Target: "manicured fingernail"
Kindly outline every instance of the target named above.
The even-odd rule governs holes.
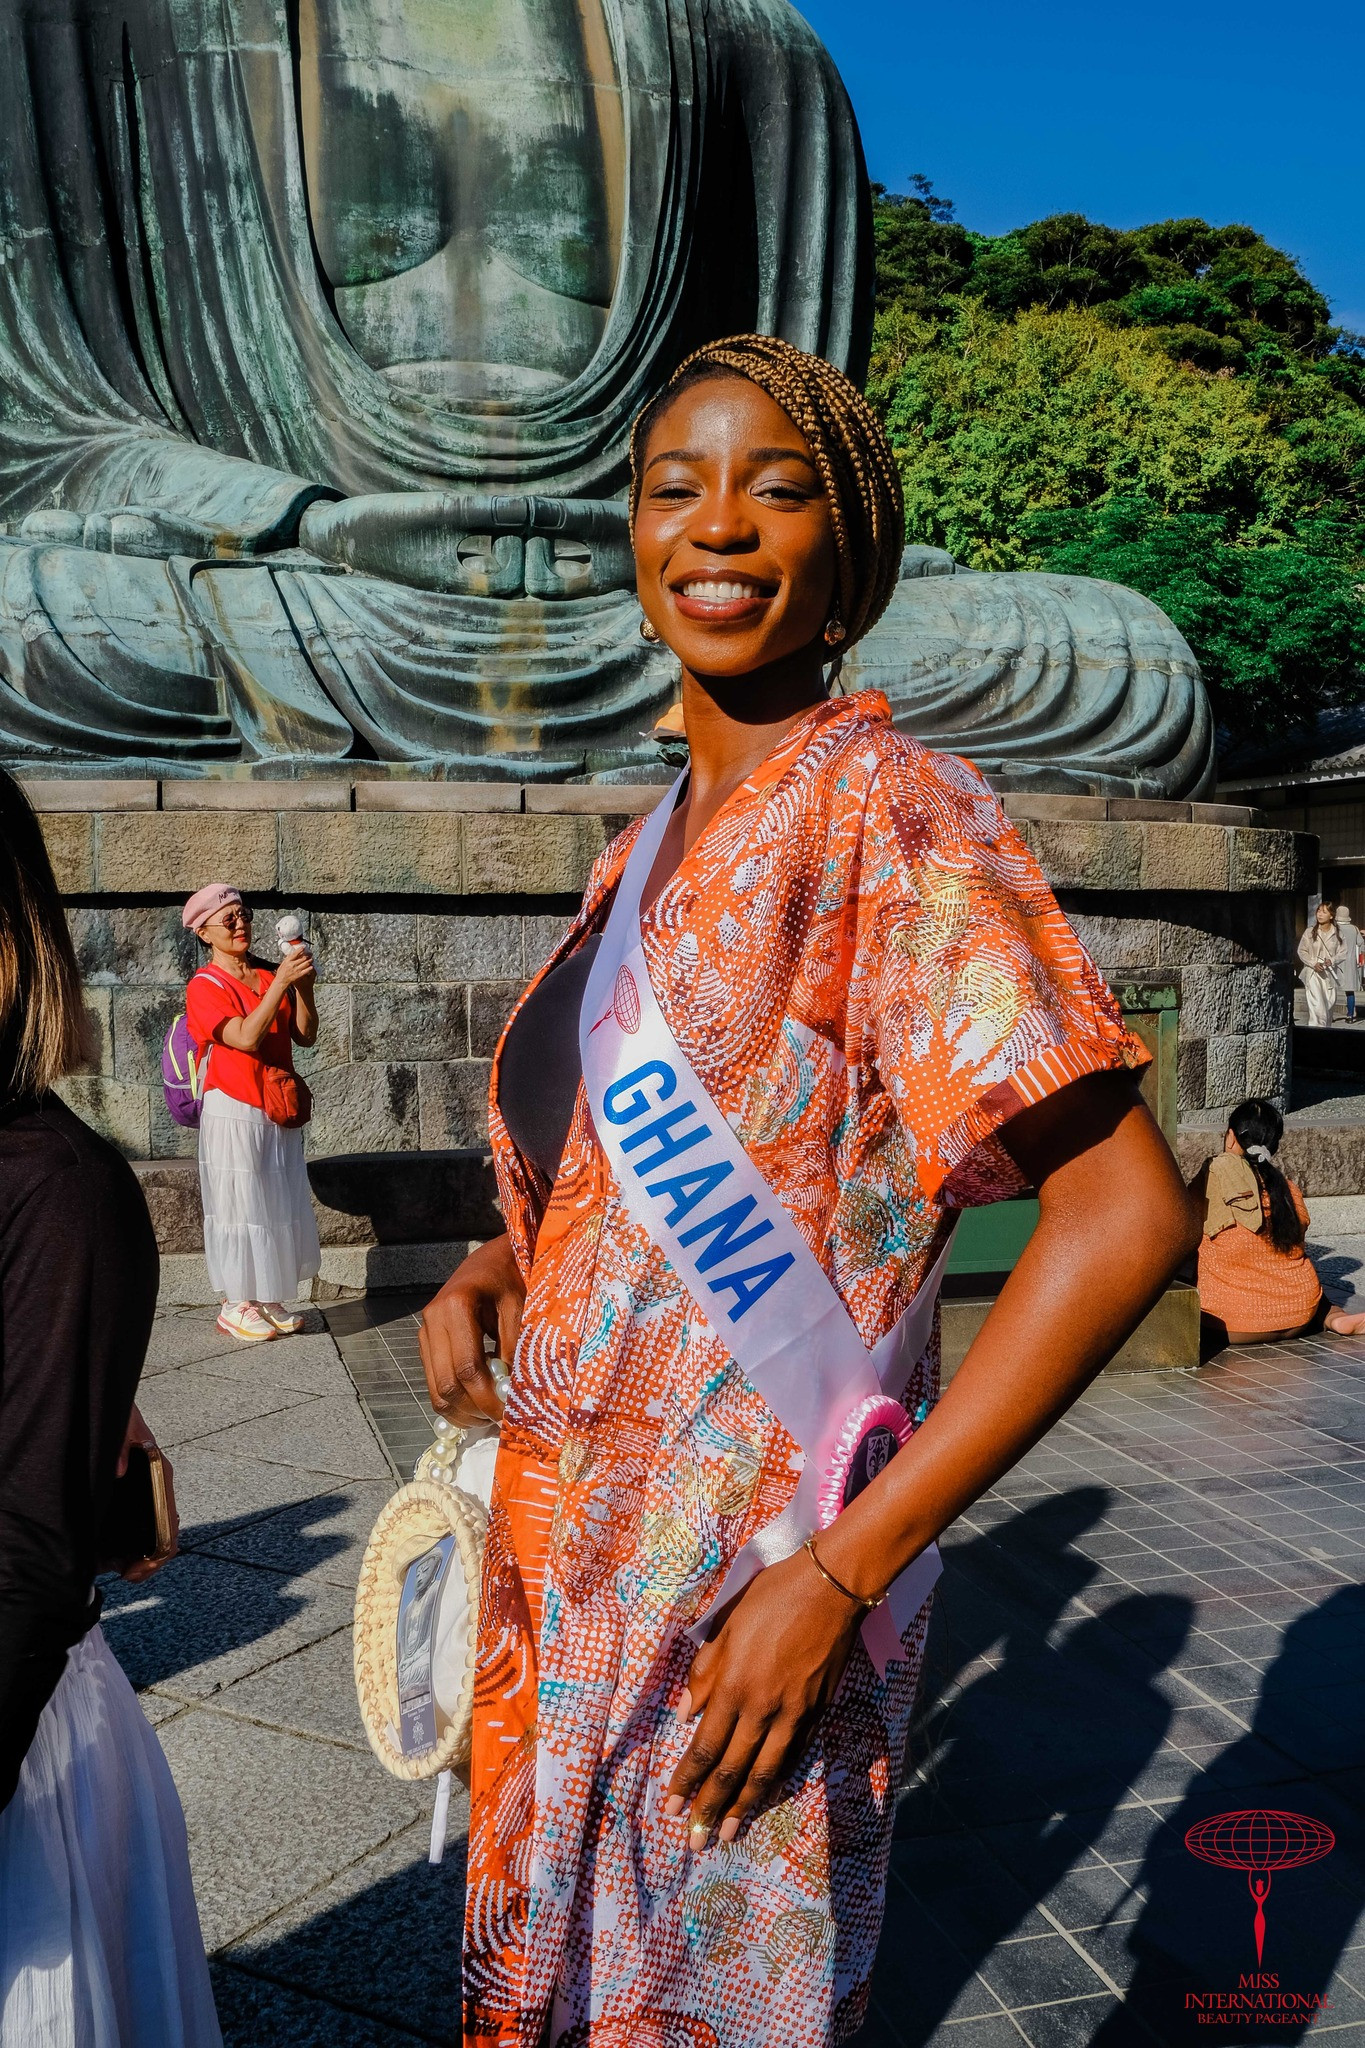
[[[731,1815],[722,1822],[718,1832],[720,1842],[727,1844],[734,1840],[739,1830],[740,1824],[739,1817]]]
[[[685,1687],[680,1695],[676,1709],[677,1717],[684,1720],[690,1719],[692,1714],[692,1697],[689,1689]]]
[[[700,1822],[693,1822],[689,1832],[689,1846],[693,1852],[699,1852],[706,1847],[710,1834],[710,1829],[707,1824]]]
[[[683,1796],[674,1794],[670,1796],[666,1801],[663,1809],[666,1816],[672,1818],[678,1817],[684,1810],[685,1802]]]

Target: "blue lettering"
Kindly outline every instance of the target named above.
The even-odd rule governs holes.
[[[721,1161],[649,1185],[645,1191],[653,1197],[668,1196],[674,1205],[663,1220],[669,1226],[673,1226],[713,1193],[733,1171],[732,1161]]]
[[[658,1061],[651,1061],[612,1083],[605,1091],[603,1102],[604,1113],[611,1122],[619,1124],[629,1123],[649,1108],[665,1100],[675,1092],[678,1078],[671,1068]],[[660,1083],[653,1103],[643,1091],[642,1084],[652,1078]]]
[[[709,1127],[701,1124],[674,1136],[674,1126],[687,1117],[696,1114],[694,1103],[687,1102],[668,1111],[622,1140],[622,1150],[628,1152],[653,1140],[658,1148],[651,1156],[630,1162],[641,1178],[664,1166],[710,1136]]]
[[[728,1320],[736,1323],[782,1276],[795,1263],[792,1253],[784,1253],[775,1258],[739,1273],[723,1275],[708,1285],[714,1295],[728,1290],[734,1293],[737,1303],[728,1313]]]
[[[764,1218],[756,1227],[740,1234],[740,1228],[757,1208],[755,1197],[747,1195],[733,1205],[702,1221],[680,1236],[679,1242],[688,1247],[711,1235],[715,1240],[696,1260],[698,1271],[706,1272],[729,1257],[744,1250],[771,1231],[773,1226],[770,1220]]]

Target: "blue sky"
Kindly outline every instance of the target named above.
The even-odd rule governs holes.
[[[796,0],[840,65],[859,117],[872,175],[897,190],[916,169],[927,172],[967,226],[995,233],[1056,211],[1075,210],[1120,227],[1183,214],[1248,223],[1296,256],[1330,300],[1336,322],[1365,332],[1365,9],[1360,0],[1329,0],[1328,6],[1270,6],[1263,0],[1151,0],[1121,7],[1104,0],[958,0],[922,8],[903,0]]]

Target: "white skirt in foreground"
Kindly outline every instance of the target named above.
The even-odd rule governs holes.
[[[13,1797],[0,1818],[0,2048],[222,2048],[192,1887],[182,1810],[166,1759],[98,1625],[69,1652],[66,1669],[40,1720]]]
[[[274,1125],[262,1110],[211,1088],[205,1094],[199,1138],[199,1167],[204,1216],[204,1244],[210,1282],[228,1301],[285,1302],[296,1298],[303,1283],[320,1271],[319,1241],[304,1160],[303,1131]]]

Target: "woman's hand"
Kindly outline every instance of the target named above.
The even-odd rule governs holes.
[[[690,1846],[700,1851],[715,1828],[728,1843],[746,1818],[773,1794],[811,1739],[816,1724],[834,1696],[865,1614],[825,1580],[804,1551],[760,1573],[734,1604],[716,1635],[696,1653],[678,1709],[680,1718],[702,1717],[688,1750],[670,1780],[665,1812],[674,1817],[691,1808]]]
[[[171,1544],[165,1556],[158,1559],[141,1559],[126,1567],[120,1575],[129,1583],[138,1584],[150,1579],[177,1554],[180,1526],[175,1497],[171,1460],[162,1452],[161,1460],[171,1531]],[[158,1449],[155,1438],[135,1404],[130,1416],[115,1474],[120,1479],[127,1473],[130,1450],[136,1447],[149,1451]]]
[[[287,948],[274,973],[272,985],[279,988],[281,992],[293,987],[312,987],[316,974],[315,964],[312,954],[305,945]]]
[[[256,1054],[290,989],[297,989],[299,1009],[306,1009],[313,1022],[313,1037],[317,1034],[312,998],[316,970],[312,955],[305,946],[286,951],[265,987],[256,1006],[246,1014],[232,1016],[219,1025],[214,1037],[226,1046],[252,1054]],[[311,1037],[300,1042],[312,1043]]]
[[[437,1413],[460,1425],[501,1418],[503,1403],[485,1360],[484,1336],[494,1338],[498,1356],[511,1363],[519,1333],[526,1290],[506,1234],[481,1246],[464,1261],[422,1314],[419,1343],[432,1406]]]
[[[306,1048],[316,1043],[319,1023],[315,992],[316,970],[314,959],[307,947],[300,945],[286,951],[274,978],[281,991],[292,989],[294,1001],[291,1022],[292,1036],[297,1043]],[[291,969],[290,976],[283,978],[286,965]],[[301,969],[294,964],[301,961],[305,964]]]

